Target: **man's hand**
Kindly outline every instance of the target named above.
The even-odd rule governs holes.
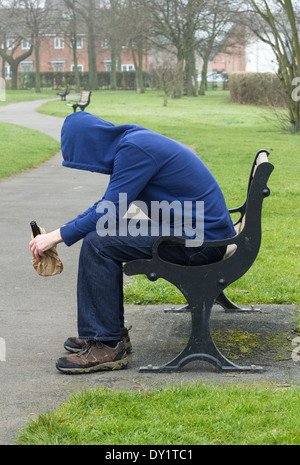
[[[62,242],[61,234],[60,233],[60,228],[54,231],[46,234],[39,234],[29,242],[29,247],[31,251],[33,258],[40,262],[40,258],[45,256],[44,252],[54,247],[59,243]]]

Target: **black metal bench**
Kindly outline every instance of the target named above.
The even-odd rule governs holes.
[[[58,93],[55,95],[59,95],[61,97],[61,101],[65,101],[66,100],[66,96],[70,93],[70,89],[69,85],[67,85],[65,91],[63,92]]]
[[[167,280],[178,288],[187,300],[191,314],[191,321],[192,325],[190,338],[185,348],[176,358],[163,366],[157,367],[149,366],[140,368],[140,372],[161,372],[180,371],[183,366],[194,360],[202,360],[213,364],[219,371],[228,372],[248,372],[263,371],[260,366],[241,366],[237,365],[223,356],[216,346],[211,336],[209,324],[211,312],[214,302],[225,296],[224,291],[226,287],[244,275],[253,264],[259,251],[261,242],[261,216],[263,199],[271,194],[267,184],[270,175],[274,168],[268,161],[269,152],[261,149],[256,156],[250,174],[246,201],[241,207],[231,210],[232,213],[237,212],[241,215],[235,223],[237,235],[232,238],[218,241],[204,242],[202,246],[211,247],[227,246],[227,251],[222,261],[202,266],[184,266],[171,263],[164,260],[159,256],[159,247],[165,240],[172,240],[185,245],[185,239],[172,236],[161,237],[154,244],[151,259],[130,261],[124,265],[124,271],[126,275],[145,274],[149,280],[154,281],[160,278]]]
[[[91,91],[82,91],[80,95],[80,100],[74,103],[67,103],[67,106],[71,106],[73,107],[73,111],[76,112],[77,108],[79,108],[83,111],[90,103],[91,95]]]

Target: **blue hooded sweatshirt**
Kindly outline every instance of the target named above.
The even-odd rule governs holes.
[[[221,190],[215,178],[201,160],[189,148],[178,142],[137,125],[130,124],[118,126],[86,112],[78,112],[70,115],[66,118],[62,128],[61,139],[61,144],[63,159],[63,166],[110,175],[110,180],[104,196],[82,214],[65,224],[61,229],[61,235],[64,242],[69,246],[81,239],[90,232],[96,230],[98,220],[104,215],[104,210],[98,207],[107,200],[116,207],[117,223],[119,207],[120,193],[126,194],[128,206],[135,201],[142,201],[147,208],[148,216],[151,211],[151,202],[169,202],[178,201],[182,204],[186,201],[191,201],[194,207],[197,201],[204,202],[204,240],[213,240],[224,239],[235,235],[235,231]],[[195,222],[196,210],[193,206],[193,219]]]

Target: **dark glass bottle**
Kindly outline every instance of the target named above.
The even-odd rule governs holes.
[[[30,224],[32,230],[33,236],[34,237],[35,237],[40,234],[41,234],[40,231],[39,227],[38,227],[36,222],[35,221],[31,221]]]

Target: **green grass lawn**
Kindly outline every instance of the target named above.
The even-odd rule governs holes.
[[[182,385],[159,390],[135,392],[115,392],[104,388],[85,391],[72,397],[57,410],[41,416],[31,421],[18,437],[17,444],[24,445],[183,445],[300,445],[300,387],[281,388],[263,384],[259,386],[225,385],[220,386],[209,384],[197,383],[186,386]]]
[[[37,93],[31,90],[6,90],[5,95],[5,100],[0,100],[0,107],[11,103],[17,103],[23,101],[28,101],[44,99],[48,99],[57,98],[57,91],[53,89],[42,89],[40,93]]]
[[[0,179],[16,174],[26,169],[35,167],[42,162],[50,158],[60,150],[60,144],[48,136],[39,132],[10,124],[0,123]]]
[[[227,289],[227,295],[237,303],[299,303],[299,278],[300,270],[299,255],[300,251],[299,234],[300,225],[299,206],[300,135],[295,136],[281,132],[265,118],[270,113],[264,108],[252,106],[244,106],[229,103],[229,92],[210,92],[203,98],[186,97],[179,100],[169,99],[167,108],[162,106],[163,97],[160,93],[149,91],[144,94],[137,94],[133,92],[93,92],[88,111],[117,124],[128,123],[137,123],[191,146],[204,161],[216,177],[223,191],[229,208],[239,206],[245,198],[249,173],[255,153],[262,148],[270,150],[270,161],[276,166],[269,180],[271,195],[264,201],[263,212],[263,234],[261,250],[255,263],[245,276]],[[126,302],[143,303],[183,303],[184,299],[180,292],[161,279],[154,283],[139,277],[124,289]],[[71,113],[65,102],[56,101],[47,103],[40,108],[41,112],[64,117]]]
[[[25,128],[10,124],[0,123],[0,180],[4,178],[18,173],[26,169],[34,167],[56,154],[60,149],[60,144],[55,141],[50,137],[39,132]],[[53,89],[47,89],[40,93],[36,93],[31,90],[24,90],[16,91],[6,90],[5,101],[0,101],[0,107],[14,103],[25,101],[37,100],[42,99],[57,98],[56,93]]]

